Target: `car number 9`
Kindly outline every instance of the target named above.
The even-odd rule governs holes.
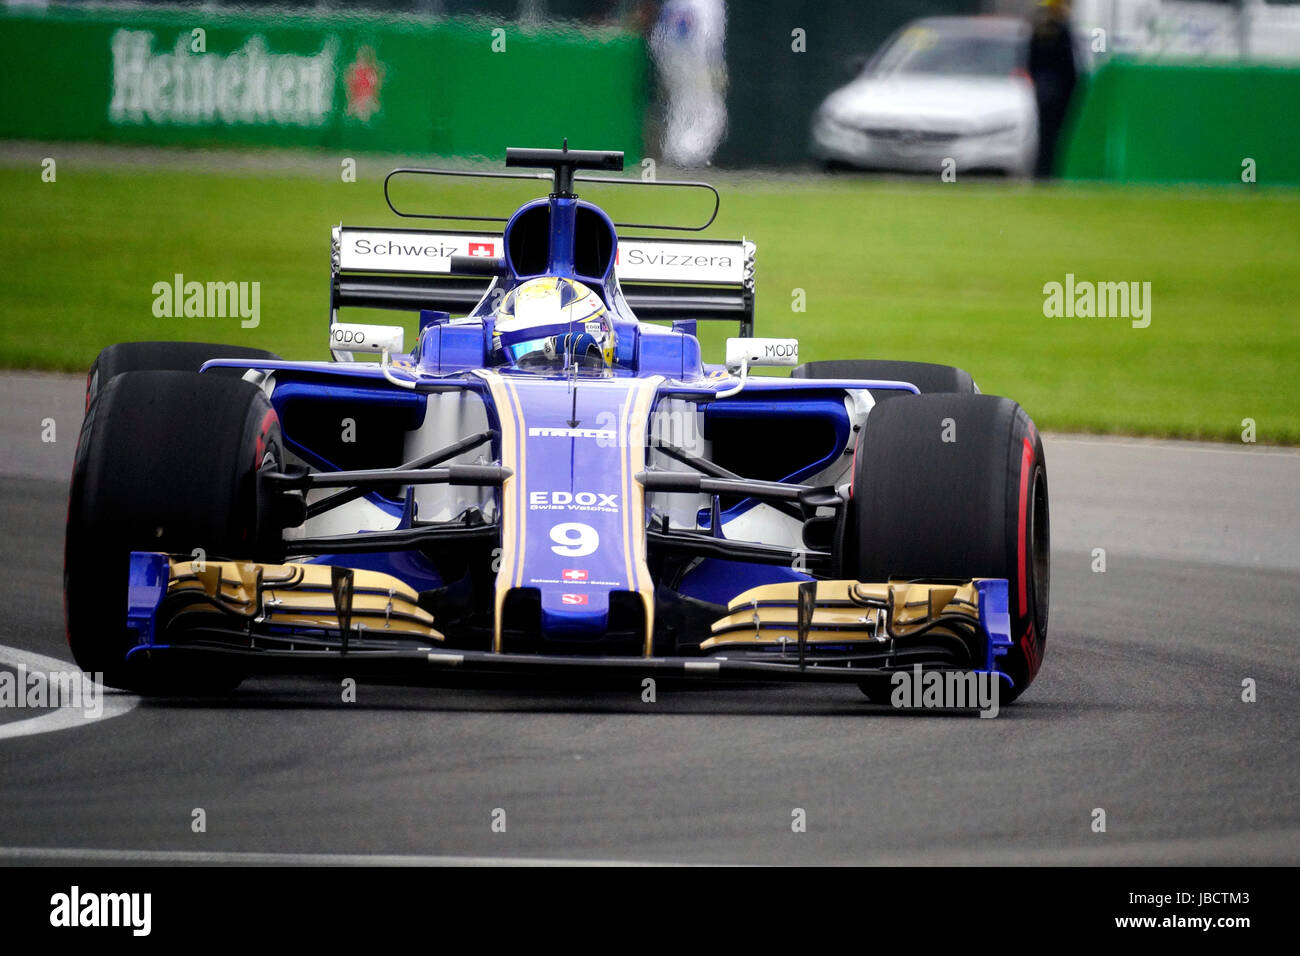
[[[550,532],[550,538],[554,543],[550,549],[558,555],[569,557],[585,557],[595,552],[599,546],[599,536],[597,531],[587,524],[576,522],[566,522],[555,525]]]

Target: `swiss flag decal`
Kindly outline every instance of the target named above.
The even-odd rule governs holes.
[[[495,253],[494,243],[490,242],[470,242],[468,245],[468,255],[473,256],[492,257]]]
[[[588,571],[580,569],[564,569],[562,572],[562,578],[566,581],[586,581],[588,578]]]

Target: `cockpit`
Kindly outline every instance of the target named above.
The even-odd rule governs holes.
[[[545,276],[524,281],[504,296],[493,318],[493,364],[514,366],[522,369],[547,371],[566,370],[572,367],[589,370],[611,369],[615,361],[616,332],[609,312],[598,294],[577,280],[556,276]]]

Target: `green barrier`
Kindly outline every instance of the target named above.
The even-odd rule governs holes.
[[[639,37],[619,30],[546,26],[535,29],[484,20],[415,21],[362,15],[258,17],[201,10],[14,10],[0,11],[0,55],[6,67],[0,85],[0,137],[154,144],[296,146],[501,158],[507,145],[557,146],[565,135],[575,147],[624,149],[630,163],[640,160],[648,84],[645,46]]]
[[[1300,184],[1300,122],[1295,111],[1300,100],[1300,70],[1261,65],[1161,64],[1112,60],[1093,79],[1077,108],[1074,127],[1061,172],[1066,178],[1140,181],[1242,183],[1244,171],[1260,184]]]

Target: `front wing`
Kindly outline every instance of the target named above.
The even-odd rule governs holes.
[[[245,673],[414,673],[448,669],[492,673],[594,672],[610,675],[655,675],[722,680],[856,682],[914,667],[995,674],[1010,684],[998,663],[1012,645],[1006,579],[937,582],[895,581],[873,584],[851,581],[794,582],[766,585],[739,593],[705,633],[681,655],[523,654],[449,648],[413,588],[385,573],[312,564],[264,564],[224,561],[200,562],[153,552],[131,553],[127,623],[138,639],[127,655],[129,659],[200,658],[234,660]]]

